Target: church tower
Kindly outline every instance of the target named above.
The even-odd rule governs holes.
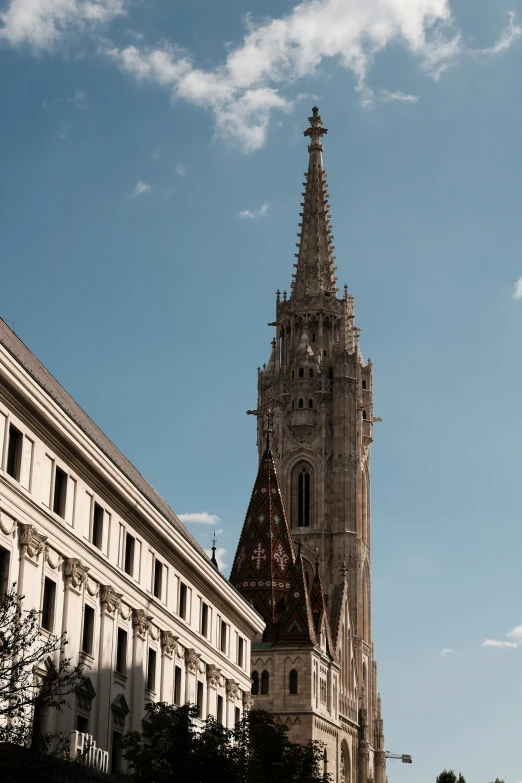
[[[315,106],[304,134],[309,138],[309,163],[303,187],[295,268],[289,294],[276,292],[275,335],[268,364],[258,371],[258,400],[257,409],[259,458],[264,459],[266,429],[271,429],[271,447],[292,538],[299,547],[307,584],[312,587],[316,569],[322,585],[336,657],[340,664],[338,701],[340,725],[357,722],[357,776],[338,780],[384,783],[386,777],[380,701],[377,694],[371,618],[370,455],[374,422],[372,398],[372,364],[364,360],[359,345],[359,331],[354,322],[354,301],[346,285],[341,296],[337,282],[322,140],[327,131]],[[353,715],[354,693],[358,702]]]

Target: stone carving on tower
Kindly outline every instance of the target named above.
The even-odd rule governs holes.
[[[259,471],[230,579],[259,610],[268,622],[261,648],[253,646],[252,662],[270,678],[269,665],[278,678],[279,657],[267,645],[282,645],[295,582],[290,577],[297,562],[293,542],[299,543],[302,598],[296,599],[306,642],[287,639],[284,646],[303,649],[304,643],[322,647],[329,662],[309,673],[316,676],[316,694],[320,679],[326,680],[326,715],[337,727],[341,751],[334,773],[335,781],[366,783],[370,777],[379,783],[386,781],[380,701],[377,695],[371,624],[370,491],[370,447],[373,435],[372,364],[363,358],[359,344],[359,331],[354,322],[354,301],[345,285],[341,296],[337,282],[322,140],[327,131],[315,106],[305,136],[309,138],[309,163],[303,187],[295,268],[290,292],[276,293],[275,335],[268,364],[258,372],[258,402],[256,411],[258,426]],[[307,737],[302,726],[308,722],[303,712],[296,736],[319,739],[311,728]],[[321,698],[314,698],[309,709],[321,712]],[[332,754],[328,746],[328,771],[333,773]],[[266,430],[270,430],[270,449],[266,444]],[[262,683],[260,678],[258,699],[262,701]]]

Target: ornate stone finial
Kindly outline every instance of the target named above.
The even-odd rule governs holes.
[[[100,585],[100,601],[102,613],[106,612],[112,614],[121,608],[122,598],[122,594],[117,593],[111,585]]]
[[[144,610],[140,608],[141,609],[133,609],[132,614],[132,625],[135,633],[143,639],[145,638],[146,632],[150,629],[151,625],[152,617],[147,615]]]
[[[317,107],[313,107],[312,112],[312,116],[308,118],[310,125],[311,126],[304,131],[304,135],[311,138],[311,146],[316,146],[322,148],[320,141],[323,135],[327,134],[328,130],[322,127],[323,121],[320,115]]]
[[[287,300],[287,292],[285,289],[283,292],[283,301],[286,302]]]
[[[81,560],[74,558],[65,558],[64,563],[63,570],[65,586],[70,587],[71,586],[76,589],[87,582],[89,567],[82,564]]]
[[[185,650],[185,662],[187,667],[192,673],[196,673],[199,667],[200,657],[194,648],[190,648]]]
[[[281,293],[279,289],[276,292],[276,300],[279,305]]]
[[[226,678],[226,695],[229,700],[237,700],[239,693],[239,685],[232,679]]]
[[[212,552],[211,561],[214,566],[219,570],[219,569],[216,557],[216,532],[214,528],[214,532],[212,542]]]
[[[243,691],[242,697],[243,709],[246,711],[250,710],[253,707],[254,701],[253,697],[250,692],[246,691]]]
[[[35,526],[23,523],[18,523],[19,543],[22,555],[26,555],[30,558],[34,558],[38,561],[39,555],[44,551],[44,545],[47,540],[47,536],[39,533]]]
[[[343,560],[339,569],[339,572],[342,576],[345,580],[348,574],[348,568],[347,564],[345,560]]]
[[[206,677],[208,682],[212,687],[216,687],[219,685],[221,678],[221,671],[216,665],[212,664],[208,664],[206,668]]]
[[[167,630],[161,630],[160,633],[161,643],[161,647],[165,656],[172,657],[175,650],[177,646],[178,637],[171,632]]]

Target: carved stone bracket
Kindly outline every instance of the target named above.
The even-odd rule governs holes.
[[[140,608],[141,609],[133,609],[132,616],[132,622],[134,633],[144,639],[151,625],[152,617],[147,615],[144,610]]]
[[[236,700],[239,695],[239,685],[232,679],[226,678],[226,691],[227,699],[232,700]]]
[[[220,684],[221,676],[221,671],[216,665],[212,664],[208,664],[206,668],[206,675],[207,681],[212,687],[216,687]]]
[[[83,584],[86,584],[88,577],[89,568],[83,564],[78,558],[66,558],[64,561],[63,570],[65,586],[77,589]]]
[[[161,647],[163,654],[171,658],[172,658],[177,646],[178,637],[171,632],[167,630],[160,630],[161,642]]]
[[[251,709],[253,707],[254,701],[253,697],[250,692],[244,691],[242,695],[242,701],[244,710],[247,711]]]
[[[122,594],[117,593],[111,585],[100,585],[100,592],[99,594],[102,613],[114,614],[116,610],[120,609],[121,605]]]
[[[199,667],[200,657],[196,651],[192,648],[185,650],[185,662],[188,670],[193,673],[197,672]]]
[[[19,540],[19,544],[22,556],[38,560],[40,555],[44,549],[44,545],[47,540],[47,536],[41,534],[37,531],[36,527],[30,524],[18,523]]]

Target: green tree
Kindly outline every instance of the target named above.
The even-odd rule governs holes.
[[[458,778],[453,770],[444,770],[436,779],[436,783],[466,783],[465,779],[460,772]]]
[[[504,780],[497,777],[494,782],[493,780],[491,783],[504,783]]]
[[[149,717],[145,724],[143,733],[131,732],[123,739],[124,755],[130,766],[129,778],[137,783],[324,783],[322,746],[312,742],[305,746],[289,741],[287,727],[277,724],[269,714],[258,710],[250,711],[234,731],[224,728],[210,716],[199,730],[196,725],[197,708],[188,704],[178,709],[164,703],[147,705]]]

